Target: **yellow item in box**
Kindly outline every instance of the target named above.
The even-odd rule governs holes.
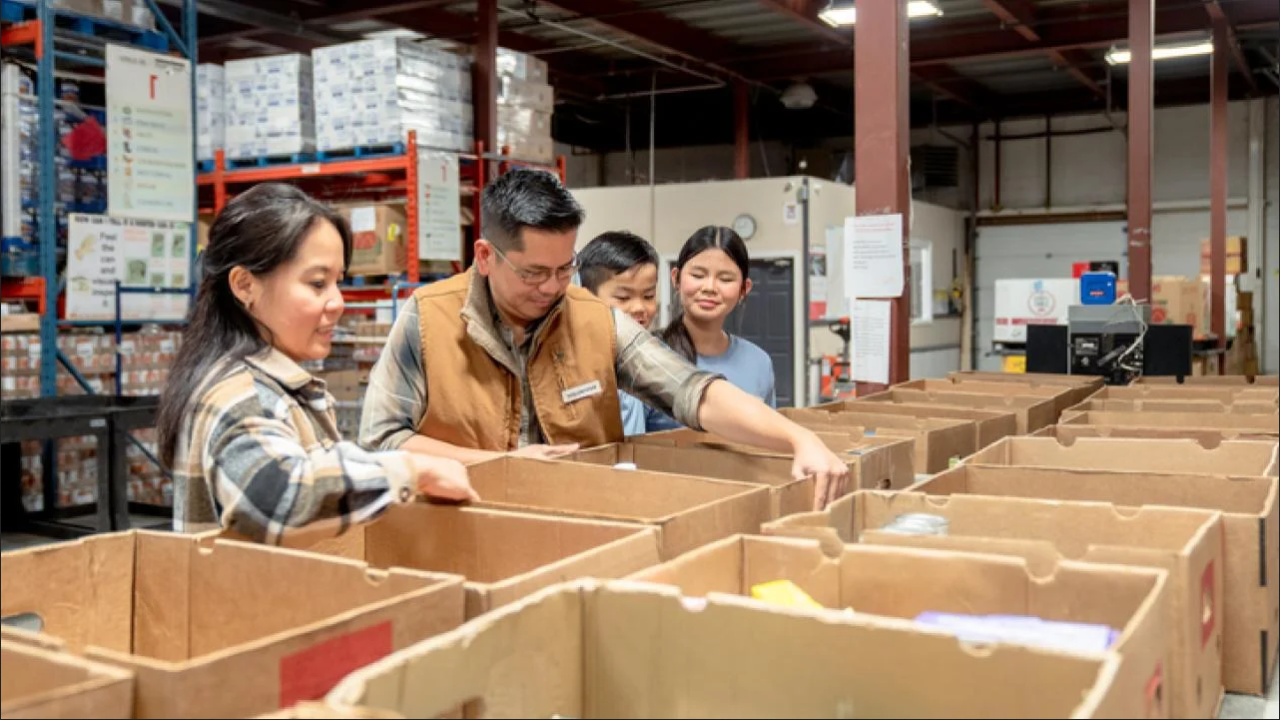
[[[1003,364],[1003,372],[1014,374],[1026,374],[1027,360],[1025,355],[1009,355],[1004,357]]]
[[[751,590],[751,598],[779,606],[819,609],[823,609],[822,605],[813,600],[809,595],[788,579],[760,584],[753,586]]]

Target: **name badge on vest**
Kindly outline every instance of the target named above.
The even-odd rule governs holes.
[[[591,382],[564,390],[562,393],[562,400],[567,405],[581,400],[603,394],[603,389],[602,384],[598,381],[591,381]]]

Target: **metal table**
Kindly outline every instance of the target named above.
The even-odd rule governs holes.
[[[60,538],[72,538],[94,533],[129,529],[131,524],[128,497],[128,470],[127,447],[132,440],[130,431],[155,426],[158,397],[75,396],[0,402],[0,523],[5,531],[30,533]],[[58,477],[45,472],[43,491],[45,502],[42,511],[28,513],[22,503],[21,478],[21,441],[45,441],[90,435],[97,439],[97,502],[92,505],[58,508]],[[96,515],[93,528],[65,521],[91,514]],[[145,512],[148,507],[137,507]]]

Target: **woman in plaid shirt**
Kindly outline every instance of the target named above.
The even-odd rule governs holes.
[[[352,524],[372,520],[394,502],[406,502],[420,493],[453,500],[476,499],[463,466],[456,461],[401,452],[369,452],[339,437],[331,398],[322,382],[299,367],[301,362],[326,358],[344,305],[339,287],[352,251],[351,233],[343,217],[290,185],[264,183],[233,199],[216,219],[202,258],[203,275],[185,336],[161,403],[158,421],[161,457],[175,478],[175,530],[195,532],[221,527],[255,540],[280,544],[303,528],[337,535]]]

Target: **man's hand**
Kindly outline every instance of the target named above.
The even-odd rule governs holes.
[[[558,445],[530,445],[509,453],[510,456],[517,457],[549,460],[558,458],[575,453],[581,448],[578,444]]]
[[[411,460],[417,473],[416,489],[419,493],[428,497],[452,501],[479,501],[480,497],[471,486],[467,469],[459,462],[452,459],[411,454]]]
[[[814,510],[821,511],[830,503],[848,492],[850,472],[847,465],[815,436],[810,440],[806,439],[795,449],[792,473],[796,480],[812,476],[815,481]]]

